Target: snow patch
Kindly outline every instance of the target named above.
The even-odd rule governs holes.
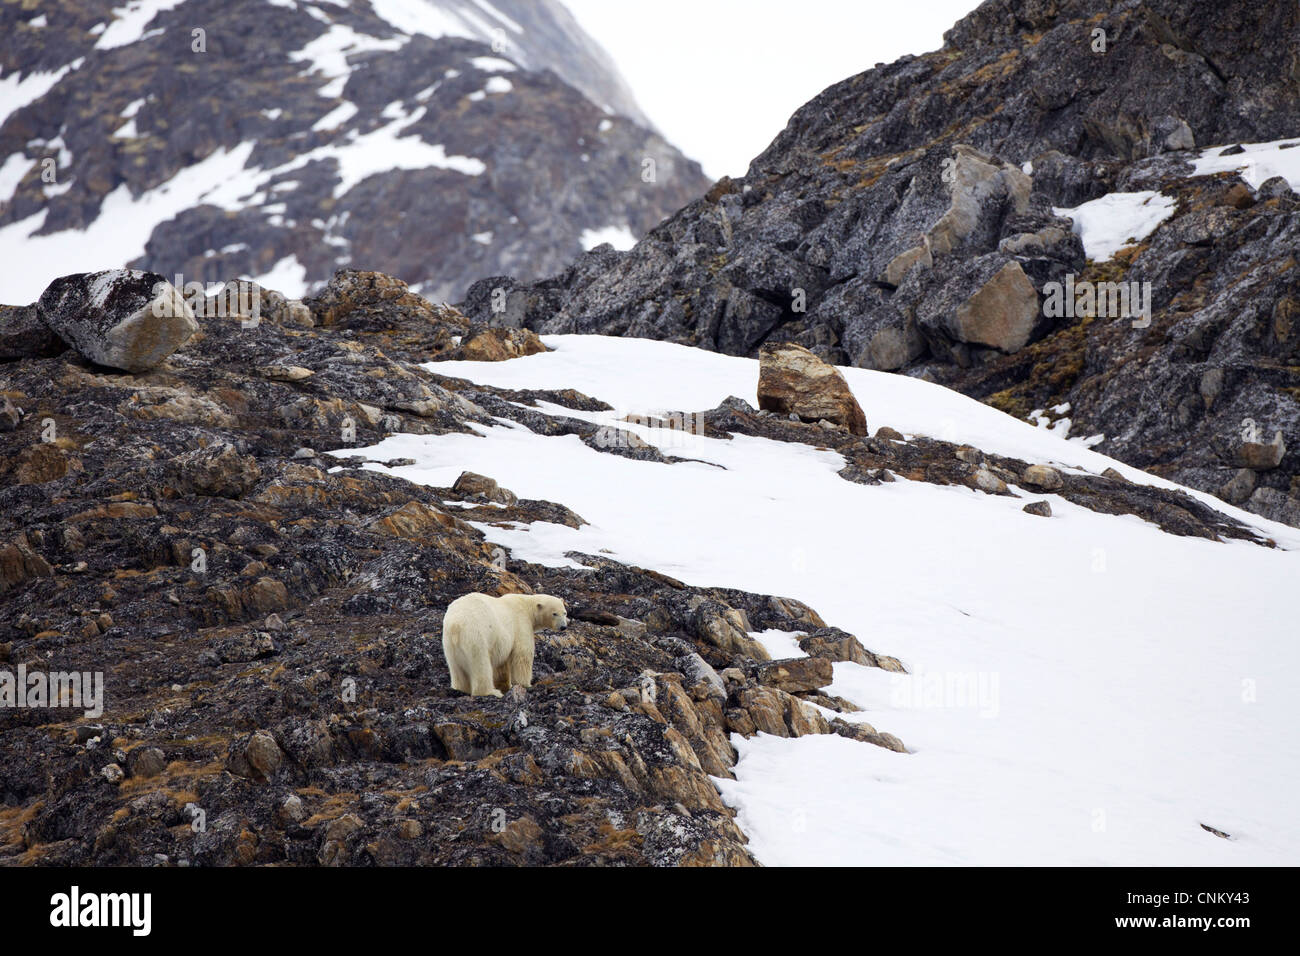
[[[769,629],[761,632],[749,632],[749,636],[763,646],[773,660],[807,657],[809,655],[799,647],[799,638],[807,636],[805,631],[789,632],[776,629]]]
[[[140,41],[145,38],[145,29],[157,14],[180,6],[186,0],[131,0],[124,6],[112,10],[114,19],[103,31],[95,45],[95,49],[104,50],[116,48]],[[159,30],[153,32],[154,36],[163,31]]]
[[[1222,152],[1232,146],[1217,147],[1204,151],[1199,158],[1193,161],[1196,176],[1228,171],[1240,171],[1242,179],[1256,191],[1262,183],[1275,176],[1282,176],[1293,190],[1300,191],[1300,145],[1294,145],[1289,149],[1282,149],[1282,145],[1297,144],[1298,140],[1294,139],[1251,144],[1241,144],[1244,152],[1226,156]]]
[[[84,57],[53,72],[37,72],[24,75],[15,71],[0,79],[0,127],[3,127],[8,118],[21,109],[43,97],[52,88],[68,73],[77,69],[84,61]]]
[[[513,72],[518,69],[514,64],[507,60],[498,57],[486,56],[472,57],[469,62],[476,68],[483,72]]]
[[[470,39],[482,39],[454,14],[424,0],[370,0],[375,14],[403,33],[410,34],[422,34],[436,39],[442,37],[458,37]]]
[[[294,254],[278,260],[269,271],[253,279],[261,288],[277,291],[291,299],[299,299],[307,294],[306,269],[298,260]]]
[[[515,33],[522,34],[525,32],[523,27],[519,23],[508,16],[488,0],[473,0],[473,2],[483,10]]]
[[[1111,193],[1073,208],[1053,208],[1054,214],[1073,219],[1073,231],[1081,238],[1086,256],[1093,261],[1100,262],[1108,260],[1123,247],[1144,240],[1164,221],[1173,215],[1176,204],[1173,199],[1155,191],[1142,191],[1130,193]]]
[[[329,29],[298,51],[289,54],[289,59],[296,62],[306,62],[310,64],[306,72],[317,74],[330,82],[324,84],[318,92],[323,96],[334,98],[340,95],[350,75],[348,57],[360,53],[372,51],[396,51],[408,42],[409,37],[381,39],[359,33],[344,24],[331,23]]]
[[[5,204],[11,200],[18,187],[31,169],[36,165],[36,160],[28,159],[23,153],[16,153],[9,156],[0,167],[0,204]]]
[[[311,130],[317,132],[338,128],[356,116],[359,111],[357,106],[350,101],[345,101],[323,116],[312,125]]]

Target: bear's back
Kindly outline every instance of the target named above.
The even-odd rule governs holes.
[[[449,604],[444,615],[443,624],[444,634],[451,625],[460,626],[471,625],[480,627],[497,622],[501,615],[497,605],[498,599],[481,593],[470,593],[456,599]]]

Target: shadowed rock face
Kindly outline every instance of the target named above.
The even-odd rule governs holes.
[[[29,232],[45,238],[30,267],[0,275],[0,301],[27,304],[62,270],[129,266],[200,281],[261,277],[280,266],[274,286],[297,297],[320,286],[341,266],[377,268],[401,277],[436,299],[458,299],[473,280],[498,272],[535,276],[554,272],[583,250],[582,233],[618,225],[638,236],[709,186],[704,174],[649,127],[609,59],[556,0],[503,0],[498,20],[469,0],[281,5],[259,0],[188,0],[129,31],[104,3],[54,0],[37,5],[0,4],[0,71],[39,93],[41,74],[55,81],[45,93],[0,119],[0,165],[20,174],[12,196],[0,194],[0,229],[22,223],[0,249],[6,260],[25,253]],[[68,260],[86,228],[121,244],[122,261],[85,263]],[[122,225],[148,216],[148,196],[169,208],[137,238]],[[646,158],[655,161],[655,182],[642,179]],[[300,275],[306,289],[283,285]]]
[[[40,318],[36,306],[0,306],[0,362],[29,357],[46,357],[58,354],[68,347]]]
[[[926,376],[1019,416],[1068,405],[1074,434],[1105,436],[1097,450],[1214,494],[1235,477],[1246,419],[1265,436],[1300,433],[1300,277],[1294,252],[1300,237],[1300,199],[1282,179],[1259,183],[1232,171],[1196,176],[1192,162],[1206,146],[1300,138],[1300,7],[1244,1],[991,0],[949,30],[942,49],[877,67],[829,88],[800,109],[740,180],[724,180],[655,229],[630,252],[594,250],[548,280],[526,283],[498,277],[474,285],[462,305],[473,318],[488,320],[495,291],[500,322],[532,328],[660,338],[751,357],[767,342],[797,342],[832,363]],[[1174,202],[1172,214],[1149,236],[1105,261],[1089,261],[1068,211],[1111,192],[1157,191]],[[1129,317],[1100,314],[1050,315],[1043,307],[1050,289],[1071,281],[1151,284],[1151,322],[1135,328]],[[1268,517],[1300,524],[1300,454],[1292,451],[1259,478],[1244,506]]]

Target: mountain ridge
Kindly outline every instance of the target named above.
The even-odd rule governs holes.
[[[196,0],[130,3],[111,16],[78,0],[61,0],[32,11],[10,3],[0,8],[0,64],[17,108],[0,123],[0,248],[9,261],[0,298],[22,305],[55,276],[48,262],[67,260],[86,270],[129,265],[209,283],[247,277],[298,296],[320,288],[340,267],[359,264],[397,274],[434,299],[457,299],[474,278],[503,268],[539,276],[561,266],[607,229],[633,239],[709,184],[699,168],[649,128],[613,64],[557,1],[486,4],[473,0],[374,1],[353,4]]]
[[[463,308],[478,322],[526,326],[540,332],[597,332],[665,339],[750,356],[768,339],[801,343],[831,362],[925,376],[1027,419],[1067,406],[1071,427],[1116,457],[1294,524],[1300,521],[1300,457],[1289,451],[1274,468],[1241,470],[1237,447],[1247,420],[1270,438],[1280,429],[1297,446],[1300,347],[1292,320],[1297,288],[1288,253],[1300,231],[1295,178],[1252,176],[1251,167],[1281,163],[1300,94],[1300,12],[1288,5],[1012,0],[989,0],[947,32],[942,49],[864,72],[831,87],[800,109],[740,180],[726,179],[670,217],[630,251],[595,250],[544,281],[485,278],[469,290]],[[1085,250],[1081,207],[1117,194],[1173,198],[1173,213],[1115,254]],[[1122,316],[1046,316],[1050,287],[1070,281],[1152,288],[1153,317],[1136,329]],[[1236,143],[1273,141],[1279,158],[1243,156],[1244,172],[1219,162]],[[1233,313],[1242,262],[1257,263],[1250,317]],[[1221,253],[1208,240],[1223,235]]]

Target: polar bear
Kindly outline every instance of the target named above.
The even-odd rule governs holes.
[[[562,599],[549,595],[511,594],[495,597],[480,593],[471,593],[455,600],[447,607],[443,622],[443,649],[450,672],[452,688],[476,696],[503,696],[503,692],[515,684],[531,687],[535,631],[551,628],[565,629],[568,625],[567,612]]]

